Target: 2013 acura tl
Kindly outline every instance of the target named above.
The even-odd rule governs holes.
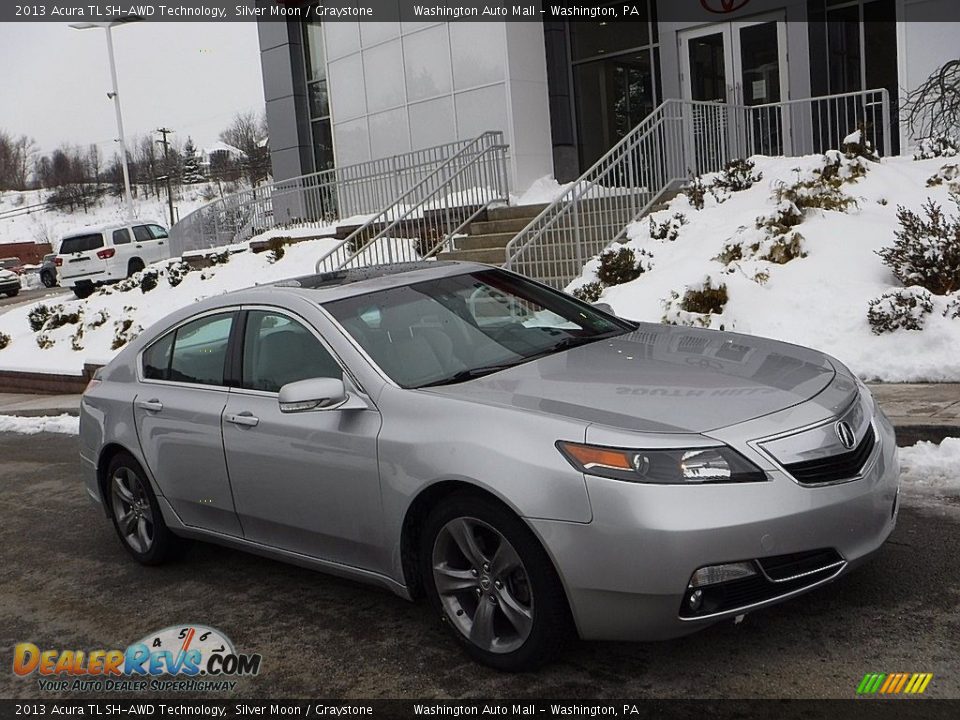
[[[406,598],[425,595],[473,657],[504,670],[530,667],[545,659],[569,627],[588,639],[644,640],[678,636],[815,588],[840,576],[878,550],[896,523],[899,469],[893,429],[864,386],[838,361],[809,349],[753,337],[698,329],[630,323],[514,274],[480,265],[436,262],[311,276],[211,298],[176,312],[137,338],[99,373],[82,398],[82,463],[88,494],[105,508],[128,552],[143,564],[159,564],[190,538],[214,541],[383,586]]]

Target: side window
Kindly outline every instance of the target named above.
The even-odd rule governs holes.
[[[148,226],[149,231],[154,239],[166,239],[168,235],[167,231],[162,227],[158,225],[153,224]]]
[[[143,375],[146,379],[169,380],[171,352],[175,335],[175,331],[167,334],[155,342],[142,355]]]
[[[127,244],[131,242],[130,235],[128,230],[124,228],[124,229],[115,230],[112,235],[112,239],[113,245]]]
[[[260,391],[277,392],[285,384],[315,377],[342,378],[342,371],[338,363],[310,331],[300,323],[284,315],[267,311],[252,311],[248,314],[245,332],[243,366],[243,387]]]
[[[172,381],[212,385],[223,385],[225,364],[229,337],[234,317],[233,313],[209,316],[188,323],[175,330],[169,372],[167,378]]]
[[[149,241],[153,240],[153,236],[147,226],[140,225],[142,226],[134,226],[133,229],[134,236],[137,242]]]

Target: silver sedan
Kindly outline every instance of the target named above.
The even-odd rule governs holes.
[[[475,264],[433,262],[317,275],[218,296],[180,310],[143,333],[97,374],[82,398],[81,455],[87,493],[105,509],[127,551],[142,564],[157,564],[180,553],[188,539],[216,542],[385,587],[407,599],[424,596],[473,658],[504,670],[524,669],[545,661],[569,633],[588,639],[643,640],[676,637],[800,594],[836,579],[877,551],[894,527],[898,506],[898,461],[893,429],[864,386],[839,362],[813,350],[740,334],[628,322],[509,272]]]

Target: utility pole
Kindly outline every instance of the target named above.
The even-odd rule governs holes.
[[[171,185],[171,170],[169,156],[169,143],[167,139],[167,134],[171,134],[175,131],[162,127],[155,131],[162,135],[163,140],[157,140],[156,143],[162,145],[164,149],[164,159],[166,171],[166,186],[168,197],[168,203],[170,219],[170,228],[175,224],[173,199]]]

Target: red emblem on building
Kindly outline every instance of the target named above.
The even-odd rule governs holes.
[[[720,14],[730,13],[740,9],[749,3],[750,0],[699,0],[702,7],[711,13]]]

